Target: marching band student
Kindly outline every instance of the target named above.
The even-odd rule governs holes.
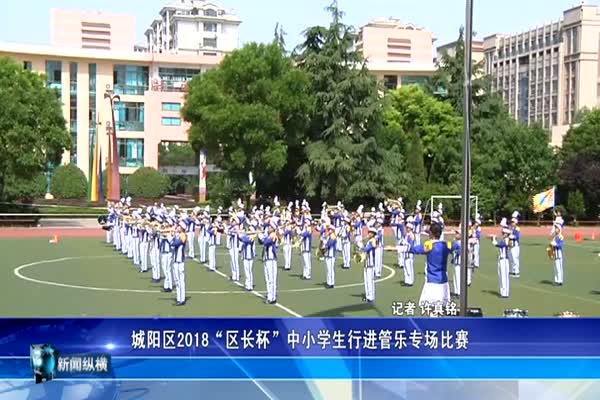
[[[371,303],[375,301],[375,277],[374,273],[376,257],[377,239],[376,240],[377,230],[372,226],[368,231],[368,239],[366,245],[361,249],[366,255],[364,269],[365,296],[364,301],[368,303]]]
[[[554,266],[555,270],[554,281],[555,285],[559,286],[563,285],[564,274],[563,265],[564,255],[563,251],[564,243],[564,237],[562,234],[562,226],[560,222],[554,224],[553,235],[554,236],[550,244],[550,245],[554,250]]]
[[[506,225],[505,217],[501,223],[504,226],[502,230],[503,238],[498,242],[495,235],[491,237],[493,245],[498,248],[499,253],[498,264],[498,272],[500,284],[500,293],[502,298],[508,298],[510,293],[509,268],[509,262],[510,240],[509,238],[511,231]]]
[[[187,227],[187,223],[185,221],[181,221],[177,227],[176,235],[171,240],[171,245],[174,251],[174,256],[173,269],[176,285],[176,296],[177,300],[176,305],[181,306],[185,305],[186,301],[185,272],[185,249],[187,241],[186,231]]]
[[[216,240],[219,226],[215,221],[206,231],[208,239],[207,241],[208,245],[208,267],[210,271],[216,271],[216,248],[217,244]]]
[[[283,234],[283,241],[284,263],[284,268],[287,272],[291,269],[292,251],[292,244],[294,231],[295,227],[294,226],[294,222],[289,219],[286,223],[285,228]]]
[[[414,223],[414,231],[415,241],[416,245],[422,244],[421,243],[421,236],[423,221],[423,217],[421,211],[422,202],[419,199],[415,208]]]
[[[343,268],[346,269],[351,269],[351,242],[350,223],[350,219],[346,216],[341,223],[339,238],[342,244]]]
[[[153,230],[151,235],[152,243],[151,255],[152,277],[152,282],[156,283],[160,282],[161,277],[160,270],[160,235],[157,230]],[[162,217],[156,216],[156,222],[162,225]]]
[[[453,295],[459,297],[460,295],[460,290],[461,284],[460,280],[461,272],[461,249],[462,248],[458,247],[452,250],[453,277],[453,281],[454,291]],[[456,232],[457,237],[461,238],[461,225],[459,225],[459,229]],[[456,243],[461,243],[460,240],[456,240]]]
[[[510,228],[511,232],[509,236],[511,243],[509,258],[511,267],[510,275],[516,278],[520,278],[520,228],[518,225],[518,220],[519,214],[516,210],[512,215],[511,224]]]
[[[417,241],[417,237],[413,230],[415,229],[414,221],[413,217],[408,217],[406,227],[406,234],[404,239],[406,243],[405,246],[406,247],[404,263],[404,273],[405,277],[404,280],[405,286],[414,286],[414,254],[410,250],[413,246],[418,245]]]
[[[404,268],[404,252],[400,250],[403,248],[404,228],[404,222],[402,217],[401,212],[397,204],[396,203],[391,211],[391,226],[395,236],[397,248],[397,259],[399,268]]]
[[[113,238],[113,243],[115,247],[115,251],[120,252],[121,250],[121,234],[120,236],[122,220],[121,219],[121,211],[118,203],[115,207],[115,213],[113,226],[112,230]]]
[[[206,256],[206,249],[208,242],[208,235],[207,231],[210,226],[210,207],[206,205],[199,227],[198,241],[199,245],[199,262],[204,265],[207,261]]]
[[[223,210],[222,207],[218,207],[216,221],[220,226],[223,223],[221,214]],[[217,231],[216,232],[216,245],[217,247],[221,246],[221,231],[219,230]]]
[[[229,250],[230,260],[231,274],[230,279],[235,282],[239,282],[240,277],[239,264],[239,250],[238,227],[238,222],[237,217],[234,216],[231,221],[228,227],[228,240],[227,242]]]
[[[255,257],[255,242],[256,234],[254,233],[250,235],[246,233],[243,227],[241,227],[238,233],[238,237],[242,247],[242,253],[244,269],[245,283],[245,289],[248,291],[252,291],[254,288],[253,277],[253,265]]]
[[[474,223],[472,227],[472,233],[471,237],[474,239],[473,244],[473,268],[479,268],[480,264],[480,252],[481,230],[481,226],[482,222],[481,219],[481,215],[477,212]]]
[[[376,278],[380,278],[382,276],[383,264],[384,235],[383,219],[378,219],[375,225],[377,232],[377,238],[376,257],[374,273]]]
[[[303,263],[303,274],[302,278],[305,280],[311,280],[311,264],[312,238],[311,221],[310,217],[304,218],[304,224],[299,233],[300,238],[301,236],[301,248]]]
[[[420,299],[418,304],[434,304],[438,303],[447,304],[450,302],[450,290],[448,282],[447,264],[448,258],[452,251],[460,248],[460,244],[455,242],[446,242],[440,239],[442,232],[442,227],[433,221],[429,229],[430,239],[421,245],[414,245],[411,250],[415,254],[426,255],[426,281],[424,284]]]
[[[111,227],[115,226],[114,225],[114,209],[112,204],[109,200],[109,202],[107,202],[107,212],[108,216],[106,222],[106,226]],[[113,235],[112,228],[110,228],[106,230],[106,244],[112,244],[112,237]]]
[[[132,228],[131,234],[133,246],[133,261],[134,265],[141,265],[140,258],[140,232],[139,225],[141,222],[141,216],[138,209],[138,212],[134,213],[136,220]]]
[[[140,272],[144,273],[148,271],[148,254],[150,234],[150,227],[142,227],[140,234],[140,247],[141,267]],[[148,219],[149,221],[149,216]]]
[[[354,238],[356,245],[361,250],[363,246],[363,232],[364,224],[362,216],[363,205],[360,205],[357,210],[353,219]]]
[[[161,257],[162,267],[163,273],[165,277],[163,285],[163,292],[172,292],[173,286],[171,269],[172,255],[173,255],[172,250],[171,242],[172,236],[170,233],[165,233],[167,234],[162,235],[160,241]],[[170,230],[169,223],[165,224],[165,230]]]
[[[199,207],[195,207],[192,212],[192,216],[185,215],[187,224],[186,231],[186,236],[189,249],[188,250],[188,255],[190,259],[195,259],[195,236],[197,224],[197,219],[200,209]]]
[[[328,234],[325,240],[325,260],[327,272],[327,276],[326,280],[327,288],[332,289],[335,285],[335,263],[337,247],[337,237],[335,233],[335,228],[333,225],[329,225],[327,229]]]
[[[264,268],[267,291],[267,295],[266,302],[269,304],[276,304],[277,300],[277,254],[278,240],[276,232],[277,226],[273,222],[268,229],[268,235],[263,236],[262,241],[264,248]]]

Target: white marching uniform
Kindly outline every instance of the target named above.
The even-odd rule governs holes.
[[[150,260],[151,258],[152,274],[152,279],[156,282],[160,281],[161,277],[160,268],[160,235],[155,231],[152,235],[152,244],[151,255]]]
[[[288,272],[291,268],[292,252],[292,243],[293,231],[290,229],[285,229],[284,234],[283,253],[284,251],[284,269]]]
[[[335,286],[335,262],[336,256],[338,239],[334,236],[326,239],[325,260],[326,264],[327,274],[326,282],[329,288]]]
[[[244,269],[245,285],[245,289],[248,291],[252,291],[254,287],[253,274],[253,265],[255,257],[255,243],[253,239],[247,235],[239,236],[239,239],[242,244],[242,253]]]
[[[351,269],[351,239],[349,230],[347,224],[343,224],[340,229],[340,234],[339,239],[341,242],[342,253],[343,259],[343,269]]]
[[[380,278],[382,276],[383,264],[383,258],[384,240],[383,227],[377,228],[377,244],[375,252],[376,257],[375,262],[375,267],[374,272],[376,278]]]
[[[303,263],[303,278],[307,280],[311,280],[311,274],[312,266],[311,264],[312,260],[311,256],[312,246],[312,234],[310,228],[306,227],[300,234],[301,238],[301,248]]]
[[[562,285],[564,281],[564,271],[563,267],[564,267],[563,263],[564,259],[563,247],[564,243],[564,237],[560,234],[554,238],[551,244],[555,248],[554,270],[555,268],[554,280],[555,284]]]
[[[136,225],[132,227],[132,229],[131,234],[133,246],[132,253],[133,251],[133,261],[134,265],[140,265],[140,230],[137,225]]]
[[[415,277],[414,272],[414,254],[410,250],[411,247],[416,244],[416,235],[412,232],[408,232],[405,237],[406,255],[404,261],[404,271],[405,277],[404,282],[406,286],[413,286]]]
[[[214,271],[216,270],[216,249],[217,241],[216,243],[217,233],[215,227],[209,227],[206,232],[208,236],[208,266],[209,270]]]
[[[172,291],[173,287],[172,276],[171,271],[172,253],[171,238],[160,238],[161,254],[161,261],[163,273],[165,277],[163,287],[164,290]]]
[[[199,228],[198,240],[199,248],[199,262],[201,263],[205,263],[207,262],[206,255],[206,249],[208,242],[208,238],[207,225],[204,223],[200,223]]]
[[[186,299],[185,272],[185,258],[186,256],[185,251],[187,239],[185,235],[176,235],[174,239],[170,242],[173,249],[174,258],[173,263],[173,269],[176,285],[177,302],[181,304],[185,303]]]
[[[511,240],[510,255],[511,272],[515,275],[520,275],[520,229],[518,226],[512,229],[509,238]]]
[[[233,282],[238,282],[240,278],[239,263],[239,241],[238,237],[237,228],[231,226],[228,235],[227,244],[228,246],[230,258],[231,278]]]
[[[141,272],[146,272],[148,269],[148,256],[149,242],[150,234],[148,229],[142,229],[140,235],[141,235],[140,240],[140,258]]]
[[[267,235],[265,235],[263,239],[264,253],[264,269],[267,292],[267,302],[274,303],[277,299],[277,240]]]
[[[189,258],[194,259],[195,257],[195,243],[196,221],[195,217],[188,217],[187,221],[186,236],[186,244],[189,248],[188,253]]]
[[[369,240],[363,250],[366,254],[364,270],[365,299],[369,302],[373,302],[375,299],[375,277],[374,273],[376,257],[377,240],[374,238]]]
[[[498,266],[498,271],[500,286],[500,291],[501,297],[505,298],[509,297],[510,290],[509,267],[509,239],[503,239],[500,241],[493,240],[493,245],[497,247],[499,251]]]

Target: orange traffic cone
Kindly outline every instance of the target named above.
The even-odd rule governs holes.
[[[593,231],[591,236],[591,240],[593,241],[596,240],[596,235],[595,231]]]
[[[581,232],[576,232],[575,235],[575,241],[578,242],[582,242],[583,240],[583,238]]]
[[[58,236],[57,234],[54,234],[53,237],[54,238],[49,241],[50,244],[58,244],[59,241]]]

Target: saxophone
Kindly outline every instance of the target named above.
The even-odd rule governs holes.
[[[547,250],[548,258],[551,260],[555,260],[556,258],[556,248],[553,244],[553,242],[551,242],[547,248]]]

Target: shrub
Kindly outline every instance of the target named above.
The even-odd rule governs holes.
[[[170,190],[170,182],[169,178],[153,168],[149,167],[142,167],[127,178],[127,185],[128,193],[132,196],[142,198],[162,198]]]
[[[55,169],[52,180],[51,191],[55,198],[62,199],[71,199],[86,198],[88,189],[87,184],[87,180],[83,171],[73,164],[59,166]]]
[[[42,172],[29,179],[17,179],[9,176],[9,180],[6,184],[5,194],[8,200],[12,200],[16,199],[21,200],[31,200],[44,197],[47,187],[46,174]]]

